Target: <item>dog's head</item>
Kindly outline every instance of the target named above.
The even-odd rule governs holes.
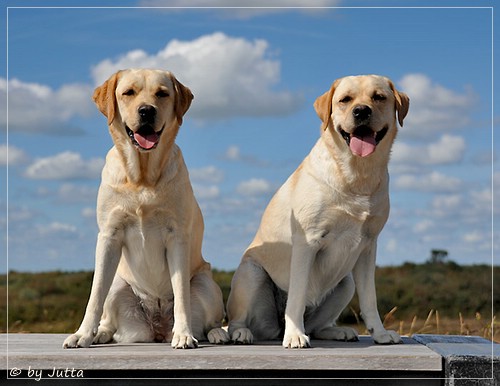
[[[132,145],[141,151],[148,151],[157,147],[164,130],[177,130],[182,123],[183,117],[190,105],[193,98],[191,91],[183,85],[168,71],[140,69],[130,69],[117,72],[94,91],[93,99],[101,112],[107,117],[113,139],[128,137]]]
[[[337,143],[340,138],[355,156],[366,157],[375,152],[379,144],[384,142],[388,144],[386,148],[388,152],[397,133],[396,114],[401,127],[409,108],[409,99],[407,95],[396,90],[393,83],[386,77],[374,75],[364,75],[362,76],[350,76],[336,80],[332,85],[329,91],[316,99],[314,106],[316,111],[323,123],[322,130],[331,129],[332,135],[337,136]]]

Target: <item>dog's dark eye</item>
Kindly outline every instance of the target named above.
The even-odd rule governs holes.
[[[387,99],[384,95],[378,94],[376,94],[373,96],[373,100],[378,101],[383,101]]]
[[[167,91],[163,90],[159,90],[156,94],[157,97],[160,98],[164,98],[169,96],[170,95]]]
[[[133,89],[129,89],[125,91],[125,93],[124,91],[122,95],[127,96],[131,96],[135,94],[135,91]]]
[[[351,101],[353,99],[349,96],[346,96],[342,98],[342,100],[341,98],[339,102],[342,103],[347,103]]]

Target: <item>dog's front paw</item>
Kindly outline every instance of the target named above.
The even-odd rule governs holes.
[[[356,330],[349,327],[345,327],[333,326],[331,327],[327,327],[312,334],[314,338],[318,339],[327,340],[350,341],[358,341],[358,334]]]
[[[229,342],[230,340],[229,334],[223,329],[221,328],[215,328],[211,330],[210,330],[207,335],[208,339],[209,342],[213,344],[224,344]]]
[[[394,331],[390,330],[384,330],[380,332],[372,334],[372,337],[377,344],[397,344],[402,343],[402,340],[399,334]]]
[[[311,347],[310,342],[310,340],[308,336],[304,334],[299,332],[293,333],[287,333],[285,332],[283,343],[282,342],[283,347],[288,348],[307,348]]]
[[[90,347],[91,343],[93,342],[94,336],[91,334],[82,334],[78,332],[72,335],[71,335],[67,338],[65,340],[63,344],[63,348],[86,348]]]
[[[251,331],[247,328],[238,328],[233,332],[231,337],[232,341],[236,344],[252,344],[253,342],[253,335]]]
[[[182,349],[197,348],[198,346],[198,342],[196,338],[189,334],[174,334],[171,343],[172,348],[177,349]]]

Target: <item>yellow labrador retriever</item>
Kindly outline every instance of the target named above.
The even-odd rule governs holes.
[[[192,348],[197,346],[197,340],[208,340],[212,343],[223,343],[229,340],[227,332],[220,328],[224,312],[221,290],[213,280],[209,264],[202,258],[201,249],[204,225],[201,212],[195,199],[181,151],[174,141],[193,97],[192,93],[169,72],[157,70],[131,69],[116,73],[95,90],[93,98],[99,109],[107,118],[114,146],[107,155],[97,201],[97,217],[99,229],[96,251],[95,272],[90,296],[83,321],[76,333],[68,337],[63,344],[64,348],[89,347],[92,343],[123,342],[170,342],[173,348]]]
[[[252,343],[253,339],[262,340],[283,338],[283,346],[287,348],[310,347],[310,336],[317,339],[357,340],[356,330],[336,326],[335,321],[351,299],[356,286],[363,319],[375,342],[383,344],[400,343],[401,339],[396,332],[384,330],[377,310],[374,278],[377,238],[389,215],[388,168],[391,147],[397,132],[397,119],[401,126],[409,108],[409,97],[396,90],[392,82],[384,77],[371,75],[340,78],[333,83],[330,90],[316,100],[314,106],[323,123],[321,137],[302,163],[277,192],[268,205],[254,240],[246,251],[232,281],[232,287],[228,302],[229,332],[232,340],[238,343]]]

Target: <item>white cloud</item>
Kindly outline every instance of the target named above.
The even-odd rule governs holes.
[[[404,135],[422,137],[426,137],[436,132],[436,130],[450,130],[463,128],[471,122],[469,115],[472,110],[475,106],[477,99],[476,95],[470,90],[459,93],[432,82],[430,78],[423,74],[408,74],[399,83],[402,91],[408,94],[410,98],[410,110],[408,115],[404,122],[405,126]]]
[[[439,195],[433,198],[432,202],[432,206],[436,215],[443,212],[449,213],[453,212],[457,210],[462,206],[463,200],[461,195],[457,194],[453,194],[451,195]]]
[[[77,185],[66,183],[60,186],[57,193],[57,198],[59,202],[70,203],[81,203],[79,202],[88,203],[95,202],[97,197],[97,186],[87,186]]]
[[[452,194],[439,194],[433,197],[430,203],[430,207],[426,212],[426,216],[440,225],[439,233],[444,233],[444,224],[455,229],[458,222],[463,225],[467,222],[463,220],[476,221],[478,214],[475,209],[468,205],[464,204],[467,200],[464,195],[456,193]],[[427,233],[433,233],[428,228]]]
[[[473,232],[469,232],[463,235],[463,240],[468,243],[475,243],[479,242],[484,241],[485,237],[485,234],[481,232],[477,231],[471,231]]]
[[[53,180],[82,179],[92,179],[99,178],[102,169],[104,165],[104,159],[98,158],[87,160],[82,159],[81,154],[68,151],[49,157],[36,159],[25,171],[25,176],[32,179]]]
[[[77,235],[78,233],[76,226],[68,224],[57,222],[53,222],[46,225],[37,225],[37,229],[40,235],[44,236],[55,235],[58,237],[73,235]]]
[[[264,179],[253,178],[249,180],[244,181],[239,184],[237,188],[237,192],[245,196],[255,196],[267,194],[271,193],[274,189],[270,182]]]
[[[433,172],[423,175],[414,175],[408,174],[399,176],[395,182],[395,186],[400,189],[427,192],[455,192],[462,186],[461,180],[455,177],[447,176],[439,172]]]
[[[237,161],[240,160],[241,156],[240,148],[239,147],[235,145],[232,145],[228,147],[224,156],[225,159],[233,161]]]
[[[81,210],[81,214],[83,218],[90,219],[95,219],[96,217],[96,211],[95,207],[86,207]]]
[[[224,174],[222,170],[219,169],[214,166],[205,166],[207,167],[197,168],[191,169],[189,172],[191,180],[194,182],[212,183],[213,184],[222,182],[224,178]]]
[[[430,220],[427,219],[419,221],[413,228],[413,231],[416,233],[424,233],[428,231],[434,226],[434,222]]]
[[[10,130],[21,132],[66,135],[75,135],[83,133],[81,129],[72,125],[69,121],[76,116],[86,117],[95,111],[91,100],[92,90],[89,85],[77,84],[68,84],[54,90],[45,85],[34,83],[26,83],[14,78],[8,82],[5,78],[0,78],[0,116],[7,116],[7,88],[9,95],[8,126]],[[5,120],[1,120],[0,127],[2,131],[6,129]]]
[[[431,143],[427,148],[428,156],[428,164],[445,164],[454,163],[462,160],[464,154],[465,148],[465,141],[462,137],[449,135],[443,135],[439,141],[435,143]]]
[[[466,148],[465,141],[463,137],[446,134],[440,138],[438,142],[431,143],[427,145],[416,146],[412,146],[402,142],[395,142],[392,151],[392,160],[399,164],[406,163],[413,165],[417,164],[422,165],[430,165],[449,164],[456,163],[462,160]]]
[[[271,162],[264,160],[260,159],[254,155],[248,154],[243,154],[240,149],[238,145],[230,145],[222,156],[221,158],[228,161],[237,162],[242,162],[253,166],[262,167],[269,167]]]
[[[95,204],[97,196],[97,192],[98,188],[97,183],[91,186],[82,184],[63,183],[55,189],[51,189],[41,185],[36,191],[36,196],[42,198],[48,198],[59,204],[73,204],[77,203],[90,204]]]
[[[188,7],[221,7],[221,9],[217,9],[225,18],[246,19],[272,14],[296,11],[319,14],[324,13],[325,9],[317,9],[313,7],[334,7],[340,5],[340,0],[260,0],[240,1],[237,3],[231,0],[191,0]],[[186,8],[186,2],[183,0],[142,0],[139,4],[145,7],[173,7]],[[299,9],[294,9],[294,7],[299,7]]]
[[[396,239],[393,238],[388,240],[386,246],[385,245],[385,250],[389,252],[393,252],[397,251],[398,245],[398,243]]]
[[[7,166],[5,165],[14,166],[21,165],[29,161],[29,157],[24,150],[18,148],[11,145],[9,147],[5,144],[0,144],[0,166]]]
[[[195,97],[189,115],[199,120],[213,119],[224,119],[235,116],[259,116],[282,115],[293,113],[303,103],[303,96],[286,91],[274,90],[280,81],[280,61],[273,58],[274,54],[271,50],[267,41],[258,39],[252,41],[228,36],[223,33],[219,32],[203,36],[191,41],[172,40],[158,53],[151,55],[141,50],[130,51],[116,60],[104,60],[93,67],[92,74],[96,84],[100,84],[113,73],[122,68],[141,67],[165,68],[173,72],[179,80],[191,89]]]
[[[199,168],[194,168],[189,170],[190,178],[192,183],[195,196],[198,200],[213,200],[219,198],[220,194],[220,188],[216,185],[224,180],[224,172],[213,165]]]
[[[29,223],[34,221],[39,215],[38,211],[31,208],[25,206],[21,206],[14,204],[13,205],[11,200],[9,204],[9,211],[8,218],[10,224],[15,223],[25,223],[23,222]]]
[[[214,185],[207,186],[201,185],[194,183],[193,186],[193,190],[196,198],[200,200],[210,200],[218,198],[220,195],[220,191],[218,187]]]

